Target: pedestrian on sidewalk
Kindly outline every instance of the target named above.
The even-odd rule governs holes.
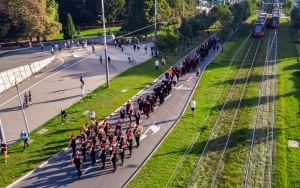
[[[1,152],[3,156],[4,160],[4,164],[5,162],[6,164],[9,157],[7,154],[7,144],[3,141],[2,140],[0,145],[1,149]]]
[[[156,59],[155,63],[155,67],[158,72],[159,63],[158,59]]]
[[[122,43],[121,48],[121,52],[125,51],[124,50],[124,45]]]
[[[164,57],[162,59],[162,67],[164,67],[166,63],[166,61]]]
[[[101,53],[99,58],[101,65],[102,63],[102,56]]]
[[[24,94],[24,103],[23,107],[25,108],[28,107],[28,99],[29,97],[26,91]]]
[[[28,140],[28,134],[24,131],[22,129],[20,136],[23,140],[24,144],[23,151],[24,151],[26,146],[29,147]]]
[[[62,125],[64,124],[64,121],[67,115],[66,111],[62,108],[61,111]]]
[[[193,113],[194,116],[195,114],[196,102],[194,98],[190,101],[190,103],[191,109]]]
[[[145,54],[147,54],[147,45],[145,45],[144,51],[145,49]]]
[[[78,177],[79,179],[82,174],[81,170],[82,164],[82,160],[79,156],[79,152],[78,152],[73,160],[74,161],[72,161],[76,168],[78,172]]]
[[[218,44],[217,46],[216,44],[216,50],[218,53],[219,48]]]
[[[111,60],[110,56],[107,57],[108,63],[112,62],[111,61]]]
[[[30,105],[33,105],[32,96],[31,90],[30,92],[29,90],[28,97],[28,101]]]

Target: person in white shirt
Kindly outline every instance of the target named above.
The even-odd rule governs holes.
[[[194,98],[190,101],[190,103],[191,109],[193,113],[193,116],[195,114],[196,102]]]
[[[158,72],[159,63],[158,59],[156,59],[155,64],[156,69]]]

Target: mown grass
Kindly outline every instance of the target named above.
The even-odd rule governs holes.
[[[188,109],[171,133],[133,180],[129,183],[128,187],[186,187],[193,170],[215,122],[213,117],[217,117],[219,113],[224,96],[220,98],[216,105],[217,107],[210,110],[214,97],[221,89],[220,83],[224,74],[230,70],[234,76],[235,67],[228,69],[228,60],[243,40],[241,38],[234,42],[229,42],[226,46],[224,50],[219,56],[206,70],[198,87],[195,92],[194,97],[199,104],[195,117],[191,117],[191,111]],[[300,78],[299,67],[297,60],[295,48],[289,35],[289,28],[286,22],[282,22],[281,26],[279,30],[280,34],[278,55],[279,59],[279,70],[278,90],[276,106],[276,113],[275,138],[276,142],[274,152],[273,186],[278,188],[291,187],[300,187],[299,168],[300,155],[299,148],[291,148],[287,147],[287,140],[295,140],[299,141],[300,136],[299,117],[299,100]],[[251,76],[251,78],[238,120],[232,136],[233,142],[230,143],[224,163],[224,172],[221,174],[218,185],[220,187],[242,187],[246,165],[249,146],[250,133],[253,131],[251,122],[253,122],[259,86],[259,82],[261,78],[264,53],[258,59]],[[185,159],[184,163],[178,167],[182,158],[192,139],[199,130],[199,126],[204,126],[200,129],[201,134],[190,153]],[[204,122],[205,118],[209,114],[210,118]],[[232,82],[228,81],[228,86]]]
[[[78,102],[67,109],[68,115],[70,117],[74,116],[76,121],[68,121],[63,127],[61,124],[61,120],[59,115],[50,120],[30,134],[30,138],[35,141],[23,152],[22,141],[18,142],[10,147],[8,150],[9,160],[6,165],[1,157],[0,162],[0,187],[4,187],[11,183],[22,176],[29,171],[35,168],[44,161],[48,159],[60,151],[68,145],[69,138],[72,133],[78,134],[80,127],[82,127],[88,119],[87,115],[82,113],[92,108],[98,115],[99,119],[103,119],[110,114],[121,105],[150,83],[189,52],[190,51],[183,51],[174,56],[167,56],[167,65],[156,71],[153,64],[154,60],[152,58],[146,62],[127,70],[114,78],[110,82],[111,86],[108,90],[104,84]],[[199,37],[199,40],[194,39],[190,49],[194,48],[205,40],[206,36],[204,37]],[[37,132],[44,128],[48,129],[47,133],[41,135]],[[121,92],[125,88],[127,92]]]
[[[103,30],[103,28],[101,27],[97,28],[89,29],[84,29],[79,32],[81,33],[80,38],[96,37],[98,34],[98,33],[102,34]],[[115,27],[111,28],[106,28],[106,32],[109,32],[110,31],[115,34],[119,31],[121,27]],[[60,33],[60,34],[52,39],[53,41],[56,40],[63,40],[63,33]]]
[[[279,59],[278,66],[279,64],[278,75],[278,87],[277,89],[278,93],[276,109],[277,107],[276,118],[276,132],[275,136],[276,140],[275,155],[273,186],[276,188],[295,187],[300,187],[300,176],[299,178],[300,170],[300,148],[292,148],[288,146],[288,140],[294,140],[299,141],[300,136],[299,117],[300,110],[299,108],[300,102],[299,91],[300,87],[299,60],[299,53],[297,57],[297,51],[290,35],[289,36],[290,30],[287,20],[281,18],[281,25],[279,31],[283,37],[279,38],[279,49],[278,53]]]
[[[211,131],[226,96],[222,95],[214,105],[213,103],[225,84],[225,89],[224,93],[228,92],[232,83],[232,80],[235,76],[240,63],[240,61],[235,64],[229,69],[228,66],[234,53],[244,40],[249,33],[251,24],[241,27],[238,32],[239,38],[235,41],[230,41],[225,47],[221,54],[207,67],[199,85],[196,90],[194,96],[199,105],[198,105],[195,117],[191,117],[191,112],[189,108],[187,110],[175,127],[163,143],[144,166],[134,179],[129,183],[128,187],[186,187],[193,170],[210,134]],[[193,138],[200,130],[201,132],[200,136],[192,149],[185,159],[181,166],[178,166]],[[235,137],[243,140],[245,130],[238,130],[234,133]],[[224,75],[227,75],[228,72],[228,76],[223,84]],[[239,143],[235,143],[236,148],[240,148]],[[209,114],[209,117],[206,121],[205,119]],[[230,177],[231,179],[235,179],[235,177]]]

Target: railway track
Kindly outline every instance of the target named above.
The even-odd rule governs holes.
[[[273,146],[274,126],[275,108],[276,86],[276,75],[277,69],[276,65],[277,61],[277,30],[272,30],[269,35],[268,43],[264,65],[263,76],[260,85],[260,93],[258,102],[256,110],[256,114],[255,121],[253,125],[253,129],[249,152],[248,155],[248,159],[244,182],[244,188],[249,187],[272,187],[273,155]]]
[[[223,91],[225,86],[224,82],[227,78],[229,76],[231,67],[233,66],[234,62],[238,56],[242,52],[249,41],[251,36],[251,33],[249,33],[249,34],[247,37],[239,47],[234,54],[228,66],[228,73],[223,76],[222,81],[220,85],[223,85],[222,89],[220,89],[220,92],[216,94],[210,106],[211,106],[210,110],[207,113],[204,120],[203,121],[199,127],[197,134],[194,137],[192,141],[189,145],[179,163],[176,168],[176,169],[172,175],[171,176],[166,186],[164,187],[172,187],[172,183],[173,183],[176,176],[180,173],[182,166],[184,166],[184,163],[187,159],[187,157],[190,153],[199,137],[200,137],[203,128],[207,122],[209,117],[210,117],[211,109],[215,106],[221,95]]]
[[[234,81],[225,101],[218,117],[215,123],[208,140],[199,159],[191,177],[188,184],[188,187],[215,187],[217,183],[219,174],[222,170],[222,166],[224,158],[230,139],[231,134],[235,124],[240,106],[247,86],[251,71],[255,61],[261,41],[262,40],[252,40],[251,44],[249,45],[248,50],[236,76]]]

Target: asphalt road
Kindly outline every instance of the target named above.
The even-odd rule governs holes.
[[[88,157],[82,168],[83,174],[81,178],[77,180],[77,172],[74,166],[72,166],[70,160],[71,150],[69,148],[57,155],[25,177],[19,182],[12,187],[61,187],[122,187],[139,168],[160,142],[170,129],[174,126],[175,122],[179,119],[185,107],[188,103],[189,99],[198,80],[194,71],[180,78],[178,83],[172,90],[171,94],[167,97],[164,104],[157,107],[148,120],[143,114],[141,124],[144,128],[141,144],[139,148],[134,148],[132,157],[128,159],[128,151],[126,151],[125,162],[123,166],[118,165],[117,171],[114,174],[112,167],[107,158],[107,165],[105,169],[101,169],[98,155],[96,165],[92,167],[90,158]],[[54,115],[56,115],[61,107],[65,107],[80,99],[78,87],[78,78],[85,72],[84,76],[88,83],[103,81],[104,75],[99,76],[99,69],[95,74],[95,67],[100,67],[100,71],[103,71],[98,61],[91,61],[90,58],[82,57],[77,60],[84,62],[83,64],[71,59],[66,67],[65,71],[61,66],[47,73],[43,77],[59,72],[54,76],[47,79],[45,83],[50,86],[41,91],[37,88],[32,90],[35,96],[34,100],[39,102],[42,108],[52,109]],[[205,61],[200,64],[201,71],[209,63],[211,59],[217,53],[211,51]],[[109,122],[113,124],[118,118],[118,111],[110,116]],[[152,92],[153,85],[144,90],[140,95],[145,95]],[[15,98],[7,108],[10,108],[18,106],[17,100]],[[29,122],[36,122],[36,127],[38,124],[37,120],[29,118]],[[44,121],[50,115],[45,113],[45,117],[41,117]],[[128,125],[126,123],[122,128],[124,132]],[[32,114],[37,112],[30,112],[31,106],[26,112]],[[87,85],[89,92],[93,88]],[[19,109],[14,113],[21,113]],[[137,107],[136,98],[134,103]],[[67,67],[73,65],[70,69]],[[122,70],[116,66],[118,70]],[[64,101],[62,105],[60,101]],[[34,105],[32,108],[36,108]]]

